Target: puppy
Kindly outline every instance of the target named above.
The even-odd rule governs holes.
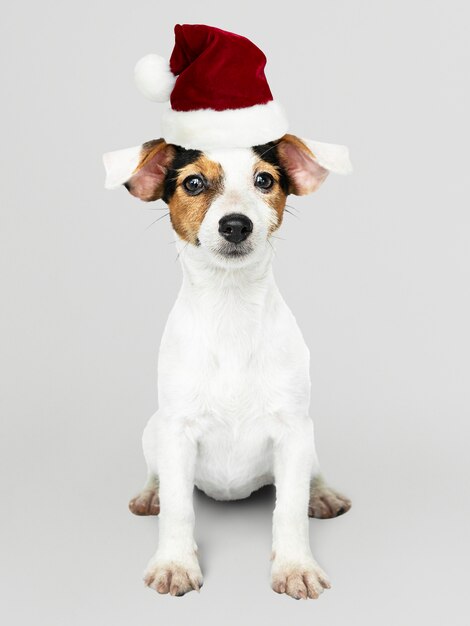
[[[194,485],[219,501],[245,498],[264,485],[275,483],[276,503],[273,517],[272,588],[295,598],[317,598],[330,584],[326,575],[313,558],[309,544],[308,517],[331,518],[347,512],[352,503],[327,485],[321,476],[314,443],[313,425],[309,413],[309,353],[293,316],[279,292],[273,277],[271,236],[281,225],[288,194],[304,195],[316,191],[331,170],[345,173],[349,166],[346,148],[307,141],[287,133],[278,140],[249,148],[218,149],[204,152],[166,143],[163,139],[148,142],[139,148],[105,154],[109,188],[123,183],[131,194],[145,201],[162,200],[168,204],[183,271],[183,285],[166,324],[159,355],[159,409],[151,418],[143,434],[143,449],[148,468],[147,483],[128,506],[135,515],[160,515],[160,544],[146,571],[145,584],[159,592],[179,596],[202,587],[202,577],[193,536],[194,520],[192,497]]]

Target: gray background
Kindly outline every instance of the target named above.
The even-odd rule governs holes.
[[[469,355],[468,68],[468,3],[451,1],[235,3],[180,2],[9,2],[1,11],[2,72],[1,307],[1,541],[2,611],[5,623],[49,626],[155,624],[353,624],[358,625],[465,624],[468,612],[468,513]],[[334,521],[311,520],[313,553],[333,579],[333,589],[316,602],[297,602],[274,594],[269,588],[270,520],[274,495],[269,489],[245,502],[222,505],[197,494],[197,534],[206,581],[203,591],[180,599],[160,596],[144,588],[140,576],[156,545],[158,521],[132,517],[126,504],[145,478],[139,437],[156,404],[157,343],[180,284],[180,272],[167,218],[146,229],[162,213],[120,191],[104,191],[101,153],[158,137],[161,106],[146,101],[133,86],[134,61],[150,51],[169,56],[173,43],[172,27],[176,22],[210,23],[251,37],[268,55],[267,73],[274,94],[288,109],[292,131],[313,139],[349,144],[355,167],[354,177],[331,177],[317,195],[290,199],[301,217],[286,216],[274,266],[281,289],[297,317],[312,352],[313,405],[319,453],[327,479],[353,499],[353,511]]]

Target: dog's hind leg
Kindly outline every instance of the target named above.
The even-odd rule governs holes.
[[[309,517],[325,519],[337,517],[347,512],[351,507],[351,501],[346,497],[328,486],[321,474],[317,474],[311,478],[310,489],[310,495],[308,511]]]
[[[158,481],[158,479],[149,468],[146,482],[141,492],[129,502],[129,509],[133,514],[141,516],[154,515],[158,515],[160,511]]]
[[[158,515],[160,511],[158,469],[155,461],[154,446],[155,432],[154,434],[155,424],[155,414],[149,420],[144,430],[142,440],[142,444],[144,456],[147,466],[147,480],[141,492],[129,501],[129,508],[132,513],[139,516]]]

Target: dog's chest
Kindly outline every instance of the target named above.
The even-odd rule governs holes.
[[[159,399],[161,408],[169,407],[172,412],[181,410],[193,417],[210,416],[227,424],[245,422],[260,416],[274,416],[278,411],[301,412],[308,406],[309,385],[308,364],[308,352],[292,315],[277,292],[245,296],[238,291],[228,292],[216,298],[208,294],[198,301],[183,296],[179,298],[169,318],[162,342],[159,361]]]

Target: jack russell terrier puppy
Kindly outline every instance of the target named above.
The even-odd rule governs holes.
[[[309,352],[294,317],[281,296],[273,277],[271,236],[281,225],[288,194],[304,195],[316,191],[331,170],[345,174],[350,167],[346,148],[304,140],[286,133],[280,139],[248,148],[197,150],[158,139],[136,148],[106,154],[104,159],[110,188],[123,184],[131,194],[145,201],[163,200],[168,205],[183,271],[183,284],[164,331],[159,355],[158,378],[159,409],[149,420],[143,435],[143,449],[148,468],[147,483],[128,506],[135,515],[160,515],[159,546],[146,571],[145,584],[159,592],[179,596],[201,587],[202,579],[193,532],[195,519],[192,501],[194,485],[216,500],[243,499],[264,485],[275,484],[276,502],[273,517],[272,588],[295,598],[317,598],[331,583],[312,555],[309,543],[308,517],[331,518],[347,512],[352,503],[325,483],[321,476],[314,443],[313,423],[309,413]]]

